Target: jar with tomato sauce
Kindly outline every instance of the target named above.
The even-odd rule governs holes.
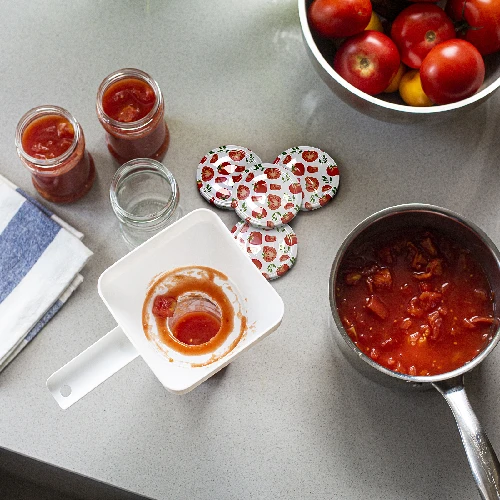
[[[33,185],[42,197],[52,202],[59,203],[65,203],[72,202],[84,196],[91,189],[95,176],[95,169],[93,160],[85,147],[85,140],[82,128],[75,118],[66,110],[57,106],[46,105],[30,109],[20,120],[16,129],[16,144],[17,152],[21,160],[31,173]]]
[[[188,294],[179,298],[173,312],[172,316],[168,318],[167,323],[169,330],[178,341],[188,345],[201,345],[210,341],[220,330],[222,319],[222,314],[219,307],[208,298],[197,294]],[[153,315],[156,309],[153,306]]]
[[[151,76],[141,70],[130,68],[125,68],[111,74],[105,78],[98,89],[96,106],[98,119],[105,130],[108,149],[115,159],[121,164],[136,158],[149,158],[161,161],[166,154],[169,144],[169,132],[164,116],[164,100],[158,84]]]

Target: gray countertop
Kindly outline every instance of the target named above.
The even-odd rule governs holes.
[[[377,210],[400,203],[419,202],[440,205],[470,218],[500,245],[500,113],[500,93],[462,119],[443,124],[392,125],[361,115],[337,99],[317,76],[305,53],[295,0],[87,1],[21,1],[1,4],[2,119],[0,125],[0,173],[39,199],[15,152],[14,133],[17,121],[30,107],[53,103],[70,110],[81,123],[99,175],[88,196],[71,205],[47,205],[86,235],[84,241],[95,254],[83,271],[84,283],[43,331],[0,376],[0,446],[157,499],[393,499],[470,499],[478,496],[451,412],[438,392],[398,393],[374,384],[354,371],[331,341],[328,278],[334,255],[344,237],[361,220]],[[153,75],[163,90],[172,143],[164,161],[178,180],[184,211],[208,206],[196,191],[195,172],[199,160],[209,149],[226,143],[247,146],[269,163],[284,149],[300,144],[321,147],[337,160],[341,173],[340,192],[328,206],[312,213],[303,213],[291,223],[301,241],[296,267],[273,285],[286,303],[282,327],[211,379],[184,397],[167,393],[140,357],[65,412],[60,409],[45,386],[46,378],[116,325],[95,289],[100,273],[127,252],[108,200],[109,184],[116,167],[106,149],[104,134],[95,114],[96,89],[105,76],[121,67],[137,67]],[[500,451],[500,349],[496,349],[467,380],[469,397],[495,448]],[[216,211],[229,228],[238,218],[233,212]]]

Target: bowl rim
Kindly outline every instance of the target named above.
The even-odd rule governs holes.
[[[361,91],[352,85],[339,75],[325,59],[317,46],[309,26],[307,15],[306,0],[298,0],[299,17],[303,36],[309,48],[316,59],[325,71],[340,85],[348,90],[359,98],[372,104],[380,106],[387,109],[409,113],[417,115],[430,114],[434,114],[459,109],[465,107],[470,104],[483,100],[500,86],[500,77],[483,89],[472,96],[454,103],[432,106],[418,107],[392,103],[378,98]]]
[[[338,331],[340,335],[355,355],[376,370],[397,379],[412,383],[431,383],[450,379],[462,375],[471,370],[479,364],[487,357],[500,341],[500,326],[498,326],[494,335],[485,348],[474,358],[457,369],[440,374],[427,376],[413,376],[390,370],[376,362],[357,347],[346,332],[337,309],[335,295],[335,284],[342,259],[353,241],[375,222],[394,215],[411,212],[426,211],[449,218],[467,227],[489,249],[500,265],[500,251],[486,233],[475,224],[457,213],[435,205],[418,203],[408,203],[388,207],[372,214],[357,224],[347,235],[340,246],[335,256],[332,266],[329,279],[329,298],[331,313]]]

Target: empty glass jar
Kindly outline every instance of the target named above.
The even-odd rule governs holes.
[[[110,189],[110,199],[113,210],[120,223],[121,234],[130,250],[141,244],[164,228],[176,221],[182,216],[182,211],[179,205],[179,191],[176,180],[168,169],[161,163],[155,160],[147,158],[138,158],[125,163],[116,172],[113,178]]]

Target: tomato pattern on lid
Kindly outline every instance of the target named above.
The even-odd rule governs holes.
[[[286,224],[272,229],[265,229],[253,227],[247,222],[239,221],[231,230],[241,249],[245,252],[267,280],[273,280],[278,278],[290,270],[296,261],[298,248],[296,235],[290,226]]]
[[[246,221],[239,221],[237,222],[230,231],[236,239],[237,235],[240,231],[243,226],[248,223],[244,222]]]
[[[254,165],[248,174],[244,175],[241,181],[234,185],[232,205],[239,217],[254,226],[270,229],[284,225],[294,218],[300,209],[302,198],[302,189],[300,183],[292,172],[278,165],[264,163],[260,165]]]
[[[233,196],[233,186],[247,175],[253,167],[261,163],[261,159],[250,150],[244,147],[232,145],[221,146],[210,151],[203,157],[198,165],[196,179],[199,192],[208,202],[219,208],[230,209]]]
[[[282,153],[275,159],[274,163],[288,169],[299,179],[303,192],[303,198],[301,206],[301,210],[307,211],[317,209],[327,204],[334,197],[338,190],[340,176],[338,167],[333,159],[326,153],[318,148],[307,146],[297,146],[289,149]]]

